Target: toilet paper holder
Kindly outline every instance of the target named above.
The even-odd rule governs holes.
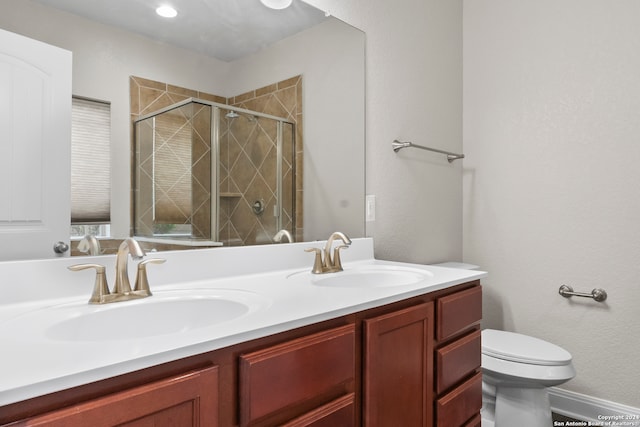
[[[604,302],[607,298],[607,293],[603,289],[597,288],[592,290],[591,293],[574,292],[573,287],[566,285],[561,285],[559,289],[559,294],[564,297],[567,298],[574,296],[591,298],[598,302]]]

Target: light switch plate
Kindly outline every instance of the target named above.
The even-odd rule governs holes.
[[[374,195],[368,195],[366,196],[365,207],[365,218],[367,222],[375,221],[376,200],[376,196]]]

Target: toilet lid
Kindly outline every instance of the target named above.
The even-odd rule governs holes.
[[[516,333],[489,329],[482,330],[482,354],[499,359],[521,363],[551,366],[565,365],[571,362],[571,354],[567,351],[560,347],[540,339],[529,336]]]

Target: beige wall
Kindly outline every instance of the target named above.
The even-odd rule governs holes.
[[[638,306],[640,299],[640,88],[640,3],[635,0],[471,0],[464,4],[464,152],[464,259],[491,272],[485,283],[484,326],[531,334],[559,344],[572,353],[577,371],[577,377],[562,387],[569,390],[640,408],[638,385],[640,381],[640,320]],[[558,287],[565,283],[584,293],[601,286],[610,294],[604,305],[584,299],[567,300],[558,295]]]
[[[365,31],[366,39],[366,193],[376,195],[376,221],[367,223],[367,235],[374,237],[376,257],[385,259],[426,263],[462,259],[462,162],[448,163],[444,156],[413,149],[404,150],[396,155],[391,148],[392,141],[397,138],[454,152],[462,151],[462,0],[404,0],[400,1],[368,0],[307,0],[312,4]]]

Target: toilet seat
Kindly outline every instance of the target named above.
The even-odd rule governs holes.
[[[483,354],[481,359],[481,363],[483,375],[483,381],[496,386],[496,381],[513,385],[517,385],[540,386],[549,387],[561,384],[574,377],[576,373],[574,366],[571,362],[565,365],[552,365],[548,366],[522,363],[514,362],[496,358]]]
[[[532,365],[549,366],[563,366],[571,363],[572,358],[569,352],[558,346],[540,339],[516,333],[489,329],[482,330],[482,354],[494,358],[506,361]]]

